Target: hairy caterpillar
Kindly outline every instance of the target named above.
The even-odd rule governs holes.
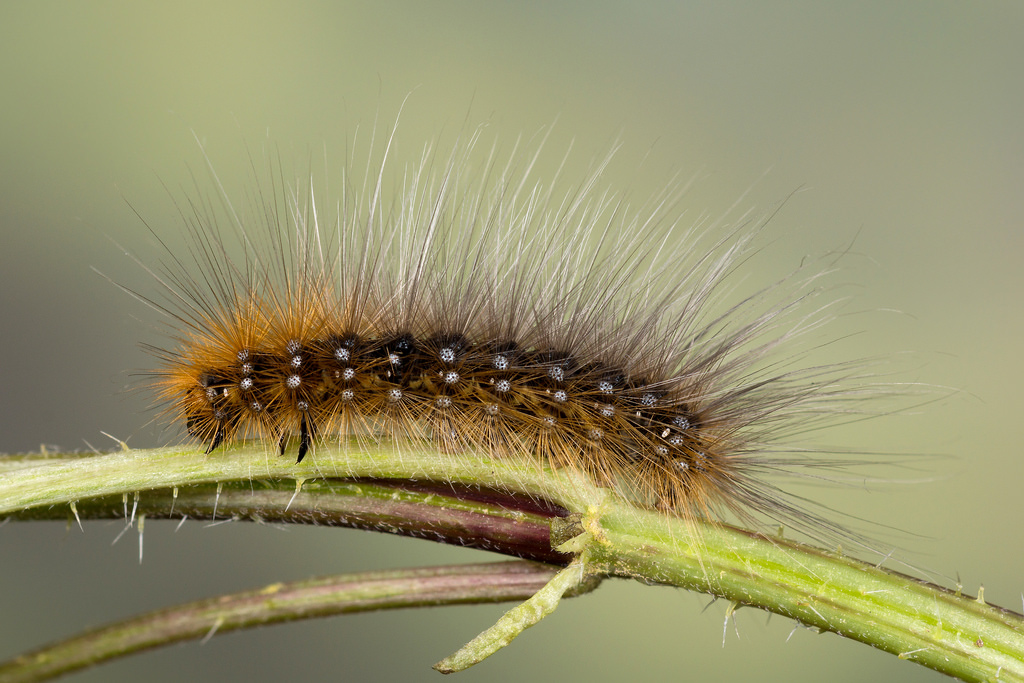
[[[195,200],[182,210],[192,245],[191,258],[174,257],[158,276],[166,300],[157,304],[180,329],[171,348],[152,348],[162,364],[151,376],[167,412],[211,453],[229,440],[250,437],[273,440],[284,455],[292,438],[300,462],[324,434],[431,441],[453,457],[471,448],[502,457],[528,457],[541,466],[574,468],[642,503],[678,514],[772,520],[828,535],[841,529],[796,503],[763,475],[770,472],[833,467],[837,462],[802,452],[785,438],[833,419],[860,398],[848,365],[802,368],[784,345],[828,320],[829,306],[807,306],[818,292],[818,271],[798,270],[780,282],[736,298],[729,276],[751,252],[750,241],[765,221],[742,218],[734,227],[704,220],[687,226],[672,187],[637,207],[599,186],[608,158],[566,195],[532,178],[536,155],[524,159],[516,150],[502,163],[494,151],[478,166],[471,162],[477,136],[444,158],[428,147],[417,164],[397,172],[388,161],[390,137],[380,161],[361,177],[346,168],[341,199],[332,211],[309,186],[287,187],[278,180],[261,190],[246,215]]]

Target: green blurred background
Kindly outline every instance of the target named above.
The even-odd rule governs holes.
[[[343,158],[352,133],[391,123],[410,92],[400,128],[399,159],[415,159],[422,144],[486,121],[504,149],[556,122],[548,146],[554,159],[573,142],[569,179],[620,140],[623,146],[606,181],[642,198],[674,174],[701,177],[685,203],[694,213],[721,214],[746,190],[741,207],[770,207],[801,187],[770,226],[767,253],[748,270],[753,282],[768,282],[795,267],[803,257],[853,245],[843,276],[856,298],[835,334],[860,333],[840,353],[893,353],[901,368],[893,380],[957,389],[908,414],[869,422],[847,432],[875,450],[941,454],[895,476],[910,482],[812,494],[914,534],[902,541],[914,563],[1010,607],[1021,608],[1022,451],[1024,294],[1024,10],[1019,3],[638,2],[170,3],[37,2],[0,4],[0,381],[0,451],[112,446],[101,430],[146,447],[172,438],[150,425],[146,397],[130,391],[132,371],[150,364],[136,342],[152,336],[155,316],[89,268],[144,291],[152,284],[113,242],[144,257],[158,253],[133,208],[159,230],[172,235],[179,227],[169,195],[206,173],[193,130],[229,188],[245,186],[247,153],[278,155],[299,169]],[[0,657],[144,609],[312,574],[489,559],[481,553],[351,531],[187,524],[148,522],[143,565],[132,533],[111,546],[122,524],[88,523],[85,534],[61,524],[8,524],[0,528]],[[506,650],[459,680],[783,680],[788,681],[939,680],[938,675],[834,636],[820,636],[752,610],[740,610],[722,645],[724,606],[680,591],[616,582],[565,606]],[[147,654],[77,677],[80,681],[278,680],[438,680],[428,666],[493,622],[501,607],[469,607],[340,618],[235,635]]]

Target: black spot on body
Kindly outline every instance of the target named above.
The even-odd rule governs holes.
[[[411,378],[415,377],[419,372],[416,340],[410,333],[403,333],[387,339],[379,348],[378,354],[384,361],[382,379],[393,384],[407,385]]]

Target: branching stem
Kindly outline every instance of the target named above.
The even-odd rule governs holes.
[[[284,518],[295,504],[294,521],[350,520],[399,534],[451,529],[449,543],[478,538],[500,551],[530,556],[529,548],[560,546],[577,558],[581,576],[619,576],[687,588],[787,616],[816,629],[832,631],[967,681],[1024,681],[1024,617],[983,601],[835,553],[703,520],[686,520],[639,508],[573,473],[470,454],[442,455],[430,450],[382,445],[370,449],[348,442],[321,446],[300,465],[271,454],[260,444],[239,445],[204,458],[191,449],[165,449],[45,460],[37,456],[18,456],[0,461],[0,516],[28,517],[49,506],[61,506],[66,516],[75,502],[78,515],[86,517],[123,496],[141,490],[140,502],[165,496],[162,504],[188,505],[185,486],[219,486],[219,495],[208,489],[200,496],[217,505],[222,516]],[[243,514],[244,496],[250,496],[248,512]],[[348,517],[361,504],[360,518]],[[246,482],[244,490],[230,482]]]

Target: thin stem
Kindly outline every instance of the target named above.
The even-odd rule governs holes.
[[[311,524],[355,528],[427,539],[449,544],[482,549],[556,565],[566,565],[572,556],[552,549],[550,538],[550,518],[568,516],[568,511],[552,505],[477,488],[382,480],[322,480],[304,483],[299,491],[291,481],[267,480],[256,482],[242,481],[187,486],[179,489],[158,489],[135,495],[111,495],[76,502],[73,511],[63,506],[43,506],[9,514],[15,520],[117,519],[144,516],[148,519],[173,517],[212,521],[228,519],[275,523]]]
[[[297,481],[292,490],[316,486],[333,487],[335,478],[399,479],[454,484],[452,498],[481,486],[506,493],[540,509],[547,500],[572,513],[567,517],[540,514],[536,522],[549,527],[553,546],[573,538],[571,546],[559,546],[585,560],[584,574],[625,576],[701,591],[744,605],[762,608],[797,620],[813,628],[832,631],[968,681],[1024,680],[1024,617],[907,576],[834,553],[700,519],[683,519],[639,508],[570,471],[554,471],[512,459],[492,459],[476,454],[443,455],[424,449],[384,444],[361,450],[350,442],[335,446],[323,445],[300,465],[267,453],[261,445],[238,446],[204,458],[187,449],[167,449],[61,460],[27,468],[25,459],[0,471],[0,515],[42,505],[65,505],[97,495],[114,496],[152,489],[231,481],[260,482],[265,479]],[[436,489],[406,492],[426,505],[438,493]],[[477,510],[486,516],[489,502]]]
[[[152,612],[90,631],[0,664],[0,683],[27,683],[46,680],[116,658],[181,641],[203,639],[237,630],[296,620],[375,610],[462,604],[493,603],[528,599],[556,575],[557,568],[526,561],[513,561],[487,564],[446,566],[408,570],[356,573],[271,585],[263,588],[195,602]]]

